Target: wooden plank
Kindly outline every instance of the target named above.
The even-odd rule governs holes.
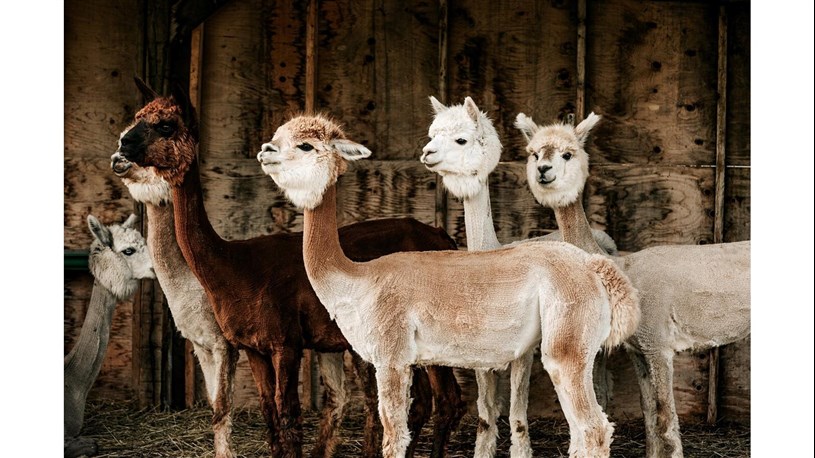
[[[499,163],[490,177],[490,188],[491,206],[495,230],[499,241],[503,244],[547,234],[558,227],[552,210],[537,203],[528,188],[526,177],[526,164],[518,162]],[[448,212],[447,231],[454,238],[461,248],[466,247],[466,235],[464,217],[463,203],[451,195],[448,201]]]
[[[578,0],[577,50],[576,71],[576,89],[575,114],[576,123],[585,118],[585,85],[586,63],[586,0]]]
[[[726,146],[726,111],[727,77],[727,19],[725,6],[720,6],[718,30],[719,37],[718,44],[717,89],[718,98],[717,103],[716,132],[716,158],[714,204],[714,216],[713,237],[714,243],[721,243],[723,240],[725,201]],[[707,424],[716,424],[718,408],[717,402],[719,379],[719,347],[710,350],[710,372],[708,394]]]
[[[719,406],[718,412],[720,421],[727,421],[750,422],[751,411],[751,337],[744,340],[722,347],[720,351],[720,377]]]
[[[589,141],[593,164],[618,163],[688,165],[715,165],[715,137],[716,89],[708,82],[716,80],[717,28],[718,9],[716,4],[701,4],[640,2],[635,0],[612,0],[589,3],[587,15],[587,111],[593,110],[605,118],[595,129]]]
[[[522,111],[540,123],[547,123],[575,110],[576,46],[576,2],[508,2],[488,3],[469,0],[451,4],[449,41],[450,71],[450,103],[462,103],[465,96],[471,95],[480,108],[491,116],[504,146],[502,161],[524,158],[526,142],[513,126],[516,115]]]
[[[448,4],[447,0],[439,0],[439,24],[438,28],[439,38],[439,48],[438,82],[439,86],[438,99],[444,104],[448,104],[448,96],[447,92],[448,88],[447,74],[448,62],[448,36],[449,32],[448,21]],[[446,230],[447,214],[447,192],[443,185],[441,176],[436,174],[435,181],[435,226]]]
[[[367,220],[389,217],[413,217],[427,224],[433,224],[435,217],[434,207],[435,197],[435,177],[418,161],[400,161],[392,160],[382,161],[364,160],[353,163],[339,181],[338,194],[338,224],[345,225]]]
[[[378,2],[355,2],[348,0],[322,2],[320,8],[319,73],[317,77],[317,109],[326,111],[343,123],[350,138],[370,148],[378,159],[416,159],[424,145],[432,111],[427,96],[439,93],[438,78],[438,8],[435,2],[386,0]]]
[[[731,3],[726,6],[728,22],[728,33],[727,40],[728,46],[727,95],[727,111],[726,128],[728,133],[726,147],[728,152],[727,165],[750,166],[750,147],[751,129],[750,125],[751,77],[751,11],[749,3]]]
[[[724,242],[733,242],[751,239],[751,202],[750,195],[751,184],[750,177],[751,169],[748,167],[744,168],[728,167],[726,174],[726,184],[725,189],[726,193],[725,206],[726,204],[724,230]]]
[[[699,168],[675,166],[641,166],[635,167],[612,165],[594,165],[585,191],[588,196],[586,211],[591,224],[605,229],[612,236],[621,251],[636,251],[651,246],[667,244],[695,244],[712,243],[714,168]]]
[[[171,39],[179,40],[191,34],[194,29],[202,24],[209,17],[225,4],[230,3],[229,0],[179,0],[173,5],[172,14],[174,25],[172,29],[174,33]]]

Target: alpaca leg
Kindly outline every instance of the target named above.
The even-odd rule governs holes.
[[[380,416],[383,427],[383,436],[382,449],[384,458],[404,458],[407,449],[411,441],[408,425],[408,409],[409,395],[412,376],[410,366],[397,367],[379,366],[376,369],[376,378],[378,390]]]
[[[432,413],[432,395],[430,383],[427,374],[423,369],[417,368],[412,368],[412,382],[410,386],[410,391],[408,421],[408,427],[410,434],[411,440],[405,454],[406,458],[412,458],[423,427],[429,419]]]
[[[514,458],[532,458],[532,452],[528,430],[527,409],[528,405],[529,385],[534,352],[530,351],[511,363],[511,398],[509,416],[511,432],[511,442],[510,455]]]
[[[232,422],[231,417],[235,371],[238,357],[238,351],[225,341],[217,343],[215,348],[211,349],[203,347],[193,342],[194,351],[202,369],[209,403],[213,410],[212,422],[214,435],[215,453],[216,458],[233,458],[235,454],[231,441]]]
[[[475,451],[474,456],[477,458],[488,458],[495,456],[498,431],[496,422],[498,414],[498,408],[495,401],[497,388],[497,373],[491,370],[475,370],[476,379],[478,387],[478,393],[477,406],[479,418],[477,431]]]
[[[452,368],[440,366],[430,366],[426,368],[433,394],[435,411],[434,418],[434,432],[431,458],[441,458],[446,456],[450,435],[458,426],[460,420],[466,412],[466,404],[461,397],[461,390],[453,372]]]
[[[383,431],[381,422],[379,417],[376,374],[375,369],[373,365],[365,361],[355,353],[351,352],[353,362],[364,396],[366,418],[362,457],[367,458],[374,458],[380,456],[382,437]]]
[[[317,353],[318,365],[323,388],[323,397],[319,436],[312,454],[315,458],[333,456],[338,440],[337,432],[342,420],[343,409],[347,401],[347,395],[345,385],[344,358],[344,352],[336,353]]]
[[[276,457],[281,456],[282,451],[280,447],[279,436],[279,421],[275,398],[276,385],[275,378],[275,370],[268,357],[259,353],[249,350],[245,350],[259,394],[260,400],[260,408],[266,422],[267,428],[267,439],[271,452],[271,457]]]
[[[610,379],[610,374],[607,368],[607,360],[608,358],[605,352],[600,352],[595,356],[593,368],[593,377],[594,389],[596,394],[597,400],[603,411],[606,411],[611,394]]]
[[[627,352],[634,366],[640,389],[640,395],[641,407],[643,412],[646,440],[646,458],[657,458],[661,456],[661,441],[658,437],[657,432],[657,421],[656,394],[650,378],[650,371],[645,357],[640,353],[629,349]]]
[[[282,458],[298,458],[302,456],[302,421],[298,391],[300,366],[302,351],[284,347],[272,355],[272,362],[274,366],[276,379],[275,403],[277,408],[279,420],[279,437],[282,448]]]
[[[232,426],[231,416],[233,405],[234,381],[239,354],[237,348],[224,341],[219,343],[213,351],[215,374],[215,390],[212,399],[213,413],[212,422],[214,435],[215,453],[216,458],[231,458],[235,456],[235,452],[231,442]]]
[[[660,457],[682,458],[683,454],[678,421],[673,393],[673,352],[668,350],[663,352],[647,353],[645,357],[650,371],[650,379],[656,395],[656,434],[661,444]]]
[[[560,403],[570,427],[570,439],[569,454],[570,458],[592,458],[609,457],[611,440],[613,428],[597,402],[593,387],[592,378],[594,353],[589,354],[582,360],[556,360],[547,355],[551,355],[544,349],[542,358],[544,366],[553,382]]]

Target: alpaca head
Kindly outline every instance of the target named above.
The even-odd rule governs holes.
[[[155,167],[142,167],[127,160],[119,153],[115,153],[111,158],[111,168],[115,174],[119,177],[128,189],[131,195],[136,201],[157,206],[162,206],[172,202],[172,196],[170,187],[166,180],[159,176]]]
[[[322,115],[310,116],[296,116],[278,128],[270,142],[264,144],[257,157],[264,172],[269,175],[284,192],[289,200],[299,208],[314,209],[321,203],[323,195],[330,185],[335,184],[338,178],[347,168],[347,162],[369,157],[372,152],[365,147],[347,139],[339,125]]]
[[[135,82],[147,100],[152,100],[136,114],[134,122],[121,133],[116,152],[129,161],[144,167],[150,166],[155,167],[157,174],[173,186],[180,185],[184,176],[195,158],[197,146],[197,131],[194,111],[187,96],[180,89],[168,97],[160,96],[137,77]]]
[[[575,127],[569,123],[561,123],[545,126],[539,126],[529,117],[521,113],[516,118],[515,127],[521,131],[528,143],[526,150],[529,154],[527,166],[527,178],[530,189],[540,204],[553,208],[565,206],[574,202],[583,190],[586,181],[589,175],[589,158],[584,148],[589,132],[601,117],[593,113]]]
[[[89,268],[96,280],[119,300],[125,299],[134,293],[138,286],[138,280],[145,278],[155,278],[152,261],[148,252],[144,238],[133,226],[138,218],[134,215],[130,215],[125,222],[120,225],[104,226],[94,215],[89,215],[87,219],[89,228],[94,238],[90,246],[89,261]]]
[[[430,100],[436,114],[428,132],[431,141],[423,148],[423,153],[420,160],[430,170],[440,175],[446,188],[457,197],[462,199],[471,197],[478,193],[500,160],[502,146],[492,122],[487,115],[479,110],[472,98],[466,97],[463,104],[446,107],[435,98],[431,95]]]

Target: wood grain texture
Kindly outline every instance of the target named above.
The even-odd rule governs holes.
[[[724,242],[733,242],[751,239],[751,202],[750,197],[751,183],[750,179],[751,173],[751,168],[735,168],[729,167],[726,172],[725,201]]]
[[[386,0],[359,2],[342,0],[321,3],[320,10],[317,88],[317,109],[328,112],[344,125],[349,138],[368,146],[379,159],[417,159],[425,142],[432,111],[428,97],[438,94],[438,7],[435,2]]]
[[[352,164],[349,169],[339,180],[338,195],[338,225],[346,225],[366,220],[390,217],[413,217],[432,226],[435,218],[434,206],[435,198],[435,177],[418,161],[383,161],[363,160]]]
[[[716,78],[718,7],[714,4],[643,2],[632,0],[590,1],[587,16],[587,112],[594,111],[606,118],[595,128],[589,141],[595,146],[589,148],[594,164],[615,163],[698,165],[715,163]]]
[[[611,165],[592,166],[585,192],[588,196],[586,211],[590,224],[606,229],[622,251],[637,251],[651,246],[669,244],[695,244],[712,243],[714,169],[673,166],[643,166],[635,167]]]
[[[750,422],[751,408],[751,337],[746,339],[720,348],[720,377],[719,406],[719,421],[725,421]]]
[[[482,111],[487,112],[493,120],[504,147],[502,160],[507,161],[523,157],[526,143],[513,126],[516,115],[522,111],[540,123],[548,123],[565,113],[574,112],[576,75],[576,1],[536,2],[529,1],[488,3],[473,1],[461,1],[450,4],[448,57],[449,63],[449,103],[461,104],[466,96],[471,96]]]
[[[490,195],[493,220],[498,240],[503,244],[547,234],[558,228],[553,211],[538,204],[529,190],[526,179],[526,164],[518,162],[508,162],[499,164],[490,176]],[[447,232],[455,239],[461,249],[466,248],[466,227],[465,229],[463,203],[453,196],[448,194]]]
[[[749,3],[731,3],[726,6],[728,21],[728,69],[727,124],[726,128],[728,133],[726,146],[728,153],[728,165],[750,166],[750,135],[751,91],[750,26],[751,20]]]

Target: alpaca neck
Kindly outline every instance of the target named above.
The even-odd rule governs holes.
[[[168,296],[168,301],[171,311],[176,303],[170,296],[178,292],[186,292],[192,276],[191,272],[176,239],[175,232],[174,208],[170,205],[160,205],[146,204],[147,222],[147,245],[153,260],[154,271],[165,295]]]
[[[304,213],[303,248],[303,256],[305,268],[310,282],[318,297],[333,316],[331,308],[337,293],[346,290],[352,276],[357,269],[356,264],[346,257],[340,245],[336,214],[336,184],[328,187],[320,204],[312,210],[306,209]]]
[[[208,288],[208,283],[221,281],[214,277],[212,266],[218,266],[228,263],[226,246],[226,242],[216,233],[209,220],[206,213],[198,166],[197,161],[193,161],[181,184],[173,187],[173,204],[175,224],[175,236],[179,247],[190,268],[199,279],[204,286]]]
[[[582,193],[580,193],[574,202],[568,205],[554,209],[558,227],[562,235],[563,241],[570,243],[582,249],[586,252],[607,255],[606,251],[599,246],[592,234],[582,203]]]
[[[484,183],[477,194],[464,199],[465,233],[466,231],[467,245],[469,251],[482,251],[495,249],[501,247],[495,232],[491,212],[490,195],[487,183]]]
[[[113,314],[117,301],[115,296],[95,279],[89,306],[77,342],[71,351],[64,359],[64,374],[66,387],[70,384],[75,393],[80,393],[83,397],[87,395],[100,371],[107,350]]]

